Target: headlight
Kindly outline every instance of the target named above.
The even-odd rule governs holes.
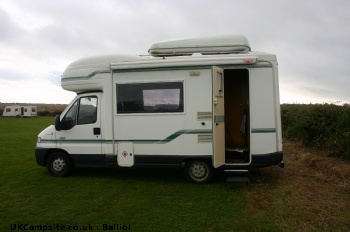
[[[41,137],[38,137],[37,139],[37,143],[41,143]]]

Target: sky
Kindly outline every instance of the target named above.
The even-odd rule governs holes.
[[[281,103],[330,103],[341,104],[350,103],[350,30],[350,0],[344,0],[248,0],[244,1],[232,0],[49,0],[0,0],[0,103],[43,103],[68,104],[74,97],[75,93],[63,90],[60,85],[61,76],[67,66],[75,60],[88,56],[110,53],[145,55],[152,44],[159,41],[177,38],[188,38],[235,34],[244,34],[248,39],[252,50],[276,54],[279,66],[280,94]]]

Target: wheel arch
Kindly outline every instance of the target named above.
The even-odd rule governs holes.
[[[185,163],[196,161],[204,161],[209,162],[212,166],[214,169],[213,165],[213,161],[212,158],[206,158],[202,157],[196,158],[192,157],[190,158],[186,158],[182,160],[181,164],[184,164],[180,166],[184,167],[183,166],[187,164]]]
[[[46,167],[48,159],[50,155],[56,152],[61,152],[65,154],[70,160],[72,164],[75,167],[76,166],[73,159],[72,158],[70,154],[66,151],[62,149],[61,149],[54,148],[50,149],[45,153],[44,158],[44,164]]]

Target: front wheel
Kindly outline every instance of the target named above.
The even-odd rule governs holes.
[[[184,173],[187,180],[193,183],[197,183],[201,184],[210,182],[213,176],[213,169],[209,161],[203,160],[190,160],[186,162],[184,170]]]
[[[53,176],[60,177],[64,177],[68,176],[72,173],[73,167],[72,163],[68,156],[65,154],[61,152],[53,152],[49,157],[47,162],[47,166],[49,173]]]

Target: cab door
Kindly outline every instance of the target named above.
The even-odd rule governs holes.
[[[212,77],[213,83],[213,90],[212,94],[213,98],[212,110],[213,116],[212,118],[213,122],[213,164],[214,168],[220,167],[225,164],[225,125],[224,102],[224,74],[223,69],[217,67],[213,67],[212,71],[213,73]]]
[[[104,158],[100,156],[102,151],[101,136],[101,99],[102,93],[91,93],[87,94],[79,95],[69,107],[65,114],[60,117],[59,128],[56,132],[57,147],[67,151],[73,158],[75,162],[82,164],[87,164],[92,163],[99,164]]]

